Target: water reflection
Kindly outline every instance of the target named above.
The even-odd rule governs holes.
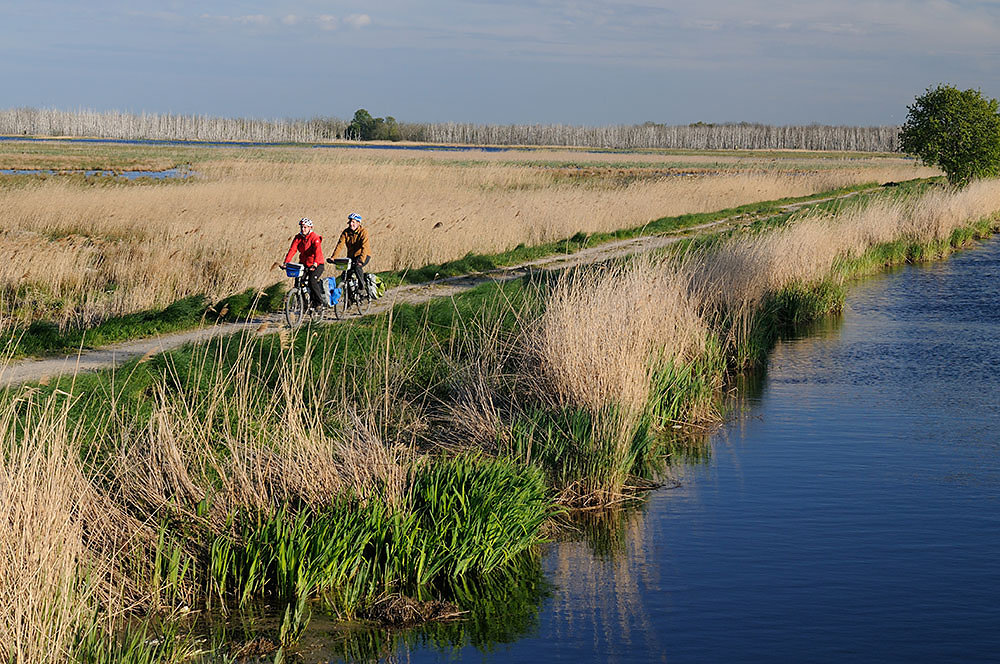
[[[398,629],[379,627],[361,623],[347,624],[330,616],[319,615],[314,618],[296,650],[306,661],[355,662],[396,661],[410,659],[402,653],[423,650],[446,657],[467,647],[483,653],[495,652],[506,645],[537,633],[539,612],[552,591],[552,583],[543,572],[540,560],[537,556],[523,556],[508,568],[485,578],[469,579],[455,585],[445,594],[467,613],[459,620],[426,624],[416,629]]]

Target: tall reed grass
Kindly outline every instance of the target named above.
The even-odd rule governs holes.
[[[93,498],[90,488],[80,472],[75,456],[75,432],[66,426],[65,409],[53,400],[39,404],[28,395],[6,407],[0,415],[0,544],[4,552],[0,559],[0,660],[7,662],[62,662],[66,659],[79,626],[95,608],[98,598],[94,589],[87,584],[87,567],[92,564],[85,541],[85,514]]]
[[[490,253],[589,233],[636,226],[664,216],[723,209],[751,202],[804,195],[865,182],[906,179],[936,173],[901,161],[839,162],[837,167],[818,170],[759,163],[692,177],[665,177],[640,171],[626,177],[620,169],[598,169],[583,177],[567,177],[567,168],[550,166],[541,154],[525,165],[514,161],[461,162],[353,151],[349,154],[284,150],[241,156],[231,152],[197,163],[198,178],[188,183],[87,187],[57,178],[33,181],[0,191],[0,255],[7,258],[0,270],[0,329],[26,325],[42,317],[62,328],[90,327],[110,317],[163,307],[188,295],[206,295],[212,302],[247,289],[260,290],[282,279],[274,265],[284,257],[299,218],[308,215],[331,246],[342,229],[347,211],[361,211],[372,236],[375,271],[414,268],[460,258],[470,252]]]
[[[1000,210],[1000,181],[983,181],[962,190],[934,190],[915,198],[899,197],[847,208],[839,213],[811,213],[784,227],[739,233],[724,241],[679,255],[674,253],[652,262],[645,258],[622,265],[567,273],[553,289],[534,335],[542,409],[517,427],[521,438],[548,451],[530,453],[535,458],[547,456],[569,486],[568,501],[606,503],[622,495],[637,469],[657,424],[689,418],[704,420],[718,416],[710,387],[720,385],[726,373],[760,366],[779,334],[839,308],[843,301],[842,282],[848,277],[892,261],[942,256],[973,236],[997,229]],[[888,255],[885,248],[898,245],[903,249]]]
[[[0,524],[0,543],[13,555],[4,557],[0,643],[12,648],[3,661],[107,661],[117,655],[151,657],[163,649],[136,650],[161,628],[179,640],[168,656],[180,659],[187,650],[172,622],[136,627],[125,619],[137,614],[172,615],[189,607],[251,605],[266,598],[290,602],[281,643],[292,644],[310,615],[305,600],[320,596],[331,609],[350,617],[393,592],[422,597],[446,593],[451,585],[499,570],[536,545],[551,505],[540,473],[502,459],[428,458],[412,447],[403,428],[408,408],[395,406],[392,385],[406,383],[406,356],[360,354],[360,366],[335,373],[329,360],[341,354],[340,340],[316,350],[307,332],[296,338],[259,340],[247,335],[167,359],[135,396],[128,376],[105,392],[74,400],[58,386],[47,399],[40,388],[27,388],[0,401],[0,487],[5,519]]]

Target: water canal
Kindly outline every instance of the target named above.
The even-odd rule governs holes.
[[[740,416],[709,438],[704,455],[679,467],[680,487],[653,492],[644,508],[601,535],[548,546],[541,562],[548,588],[537,589],[532,611],[510,605],[511,624],[491,635],[472,629],[448,639],[433,631],[383,640],[382,653],[405,662],[675,662],[1000,661],[1000,238],[943,262],[901,269],[851,286],[845,315],[775,348],[766,377],[745,391]]]

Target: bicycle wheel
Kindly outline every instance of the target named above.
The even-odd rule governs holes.
[[[356,298],[355,304],[358,315],[363,315],[367,313],[371,305],[371,299],[366,287],[358,288],[355,294]]]
[[[348,296],[346,284],[343,280],[338,284],[341,290],[340,296],[336,304],[332,307],[335,319],[342,319],[346,317]]]
[[[286,322],[290,328],[295,328],[300,325],[304,317],[305,311],[305,302],[302,291],[298,288],[292,288],[286,295],[284,303],[284,313]]]

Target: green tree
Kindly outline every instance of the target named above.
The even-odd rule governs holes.
[[[383,140],[398,141],[402,139],[401,131],[396,119],[391,116],[375,118],[365,109],[357,109],[353,119],[346,129],[345,139],[366,141],[373,140]]]
[[[390,115],[385,118],[376,118],[374,136],[375,140],[382,140],[397,141],[401,140],[401,133],[397,121]]]
[[[1000,173],[1000,119],[997,100],[984,98],[978,90],[961,91],[952,86],[942,85],[934,89],[928,88],[924,95],[917,97],[913,105],[908,107],[908,115],[899,135],[902,151],[918,156],[925,164],[941,166],[951,184],[962,186],[974,179],[994,176]]]
[[[353,119],[346,129],[346,138],[353,140],[360,140],[364,141],[371,140],[375,137],[376,121],[366,109],[358,109],[355,114]]]

